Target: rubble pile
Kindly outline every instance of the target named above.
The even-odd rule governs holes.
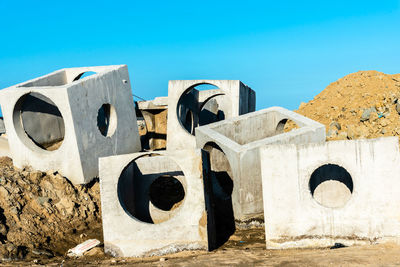
[[[326,125],[327,135],[327,140],[335,140],[369,138],[375,138],[385,136],[400,136],[400,74],[391,75],[376,71],[360,71],[348,75],[332,83],[312,100],[307,103],[302,103],[297,111],[301,114]]]
[[[0,255],[1,259],[9,259],[40,256],[49,257],[63,255],[70,248],[89,238],[102,239],[99,183],[95,181],[86,185],[73,185],[58,173],[47,173],[25,169],[16,169],[13,165],[11,159],[3,157],[0,161]]]

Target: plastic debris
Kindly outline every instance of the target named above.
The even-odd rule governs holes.
[[[96,239],[89,239],[73,248],[68,250],[67,255],[67,256],[72,257],[78,257],[82,256],[85,252],[99,245],[100,243],[100,241]]]

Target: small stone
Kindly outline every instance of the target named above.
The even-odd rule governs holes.
[[[347,136],[347,132],[341,132],[340,134],[339,132],[338,139],[343,140],[347,139],[348,135]]]
[[[329,138],[333,138],[337,136],[338,135],[338,131],[335,129],[330,129],[327,134],[328,139]]]
[[[375,112],[371,113],[370,116],[369,121],[373,121],[372,122],[377,120],[379,117],[379,115]]]
[[[397,102],[396,105],[396,110],[398,113],[399,115],[400,113],[400,102]]]
[[[385,127],[389,124],[388,123],[387,119],[383,119],[381,120],[380,121],[380,126]]]
[[[166,258],[162,258],[164,257],[160,258],[160,260],[158,261],[162,262],[166,261]]]
[[[334,121],[329,125],[330,130],[331,129],[336,128],[337,130],[341,130],[341,126],[338,122]]]
[[[372,108],[364,109],[364,110],[361,116],[360,122],[361,121],[363,122],[369,120],[371,113],[374,112],[376,113],[376,111],[375,107],[370,107]]]

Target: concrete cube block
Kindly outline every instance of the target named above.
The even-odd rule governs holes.
[[[93,178],[98,176],[98,158],[102,156],[115,155],[140,151],[140,143],[127,65],[114,66],[90,67],[62,69],[41,77],[4,89],[0,91],[0,100],[10,148],[14,165],[21,168],[28,165],[36,169],[44,171],[52,170],[57,171],[68,178],[71,182],[79,184],[88,182]],[[93,75],[84,77],[87,73]]]
[[[260,149],[262,169],[262,176],[266,239],[266,245],[267,249],[297,247],[328,247],[340,243],[346,245],[379,243],[389,241],[399,242],[400,233],[400,162],[397,136],[370,140],[335,141],[319,144],[308,144],[300,145],[290,144],[270,146]]]
[[[211,179],[209,168],[208,153],[202,150],[181,150],[172,152],[164,151],[138,153],[100,158],[100,179],[104,242],[106,252],[114,256],[122,257],[160,255],[183,250],[196,249],[211,249],[215,247],[217,237],[213,207]]]
[[[263,206],[261,172],[261,163],[259,155],[259,148],[271,144],[298,143],[321,142],[325,142],[325,127],[321,124],[298,114],[280,107],[272,107],[270,108],[196,128],[196,137],[197,147],[209,151],[211,155],[215,154],[215,160],[211,159],[211,168],[219,173],[226,171],[233,181],[233,188],[232,197],[235,219],[241,221],[245,221],[262,216],[263,210]],[[298,128],[291,131],[285,132],[285,125],[289,125],[290,121],[296,124]]]
[[[174,80],[169,81],[168,92],[168,111],[167,134],[167,149],[171,150],[196,148],[196,143],[194,133],[195,128],[203,125],[248,113],[255,110],[255,92],[249,87],[237,80]],[[199,86],[203,85],[212,85],[215,89],[205,90],[200,90]]]

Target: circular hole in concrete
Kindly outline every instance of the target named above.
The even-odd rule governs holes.
[[[107,103],[102,105],[98,111],[97,120],[97,125],[100,132],[103,136],[110,137],[113,135],[117,127],[117,115],[114,107],[110,104]]]
[[[38,93],[32,92],[21,97],[17,102],[14,108],[13,115],[13,119],[17,134],[24,143],[26,139],[26,135],[36,146],[45,150],[52,151],[57,150],[61,145],[65,136],[65,127],[63,117],[54,102],[44,95]]]
[[[92,71],[89,71],[81,73],[74,78],[73,81],[76,81],[92,75],[97,74],[97,73]]]
[[[185,91],[180,97],[177,104],[177,114],[178,120],[183,128],[189,133],[193,135],[195,133],[194,129],[198,126],[204,125],[221,120],[225,119],[225,116],[219,105],[220,97],[217,97],[224,95],[217,86],[211,84],[203,83],[192,86]]]
[[[207,193],[211,194],[210,200],[206,202],[207,210],[213,213],[214,221],[214,231],[209,231],[209,235],[215,235],[216,247],[218,247],[225,243],[235,231],[235,222],[232,201],[232,196],[234,185],[231,166],[227,157],[223,150],[214,142],[209,142],[203,147],[209,154],[210,165],[211,169],[210,182],[205,181],[206,187],[210,187]]]
[[[222,94],[218,94],[210,97],[201,104],[199,115],[199,126],[201,126],[209,124],[215,122],[220,121],[225,119],[225,115],[223,110],[220,109],[220,102],[221,102],[224,95]]]
[[[343,207],[350,199],[353,191],[353,181],[350,174],[347,171],[347,170],[340,166],[335,164],[325,164],[318,168],[313,172],[309,181],[309,188],[312,195],[315,200],[324,207],[335,208]]]
[[[185,193],[183,186],[180,181],[173,177],[168,175],[163,175],[156,179],[150,186],[150,200],[155,207],[164,211],[168,211],[172,209],[176,209],[180,205],[182,200],[184,199]]]
[[[120,176],[118,182],[117,189],[119,201],[122,207],[128,215],[142,222],[156,224],[169,220],[181,209],[186,193],[185,177],[179,166],[169,157],[157,154],[148,154],[132,161],[125,167]]]
[[[276,128],[276,132],[277,134],[289,132],[296,129],[300,128],[295,122],[289,119],[282,119],[278,124]]]

